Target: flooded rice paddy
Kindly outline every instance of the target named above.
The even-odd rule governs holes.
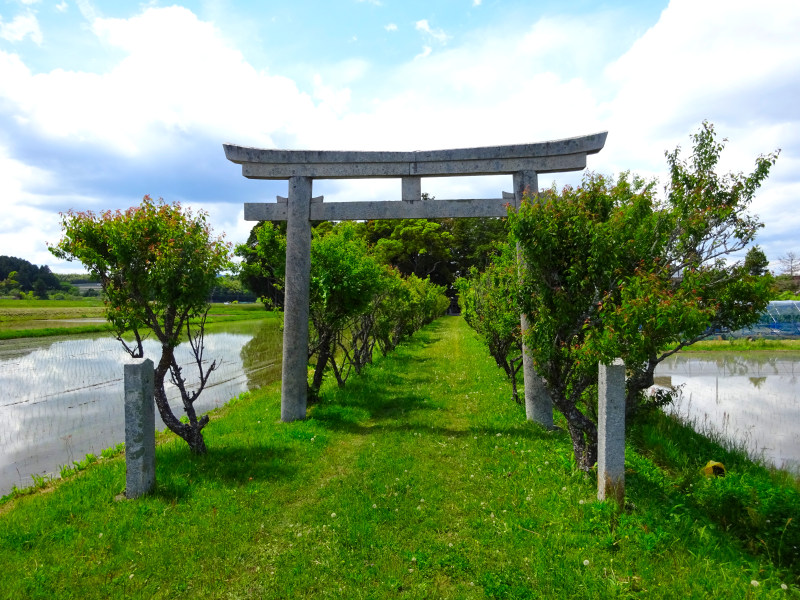
[[[29,338],[0,341],[0,495],[8,493],[13,486],[26,487],[33,483],[31,476],[57,475],[61,467],[83,459],[88,452],[99,455],[102,450],[124,441],[123,365],[131,360],[117,341],[107,333],[53,338]],[[272,320],[223,323],[209,326],[204,357],[210,361],[217,360],[219,366],[212,374],[205,389],[195,405],[199,414],[218,407],[244,391],[255,389],[280,378],[281,339],[278,322]],[[196,371],[187,342],[178,347],[177,354],[190,384],[197,382]],[[168,394],[176,416],[184,414],[177,389],[168,383]],[[153,340],[145,340],[145,356],[157,360],[158,346]],[[157,428],[165,429],[156,409]]]
[[[800,354],[755,352],[743,354],[715,352],[711,353],[679,353],[662,362],[656,370],[657,384],[671,385],[680,389],[678,400],[669,409],[693,423],[698,431],[711,431],[746,448],[750,454],[763,458],[766,463],[800,474]]]

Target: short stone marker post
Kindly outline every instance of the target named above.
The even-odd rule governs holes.
[[[155,486],[155,425],[154,392],[154,366],[152,360],[146,359],[139,363],[124,365],[126,471],[126,487],[125,496],[130,499],[149,493]]]
[[[621,508],[624,504],[625,486],[624,469],[625,451],[625,365],[622,359],[616,359],[609,365],[599,364],[598,401],[599,418],[598,427],[598,500],[614,499]]]

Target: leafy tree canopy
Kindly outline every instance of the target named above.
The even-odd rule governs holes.
[[[744,262],[744,267],[750,274],[758,276],[766,275],[770,273],[769,268],[769,261],[766,255],[759,246],[753,246],[746,255]]]
[[[377,220],[367,222],[367,239],[374,248],[374,252],[382,262],[395,266],[404,276],[415,275],[423,279],[429,277],[435,284],[448,285],[454,280],[450,269],[451,247],[453,243],[453,236],[438,223],[425,219],[404,219],[402,220]]]
[[[201,432],[209,417],[198,419],[192,404],[202,391],[209,375],[217,365],[203,366],[203,325],[208,308],[207,299],[219,273],[229,268],[229,246],[220,238],[213,238],[204,212],[193,213],[179,204],[167,204],[145,196],[141,204],[125,211],[107,211],[100,214],[70,211],[62,216],[63,238],[49,250],[60,259],[79,261],[99,278],[104,292],[107,318],[112,323],[119,339],[132,356],[141,357],[143,353],[142,334],[151,331],[160,342],[162,353],[155,370],[156,403],[165,424],[188,443],[194,452],[205,453],[205,446]],[[183,333],[190,338],[200,374],[200,387],[192,392],[187,390],[181,368],[173,353]],[[173,414],[166,397],[164,383],[167,372],[179,390],[189,422],[184,424]],[[136,345],[129,347],[122,337],[127,330],[133,333]],[[199,331],[192,336],[191,319],[200,319]]]
[[[471,269],[468,278],[459,278],[456,282],[462,315],[470,326],[475,330],[487,345],[491,354],[497,363],[509,376],[513,376],[512,360],[521,353],[520,313],[516,299],[519,291],[519,275],[516,250],[506,243],[499,248],[499,252],[489,254],[494,260],[481,272],[475,266]]]
[[[311,255],[309,313],[313,327],[310,354],[317,353],[318,357],[312,387],[315,391],[320,389],[324,370],[329,361],[334,366],[333,356],[339,337],[353,318],[365,312],[383,286],[387,270],[370,253],[365,240],[359,236],[359,226],[351,222],[343,222],[331,227],[315,230],[311,245]]]
[[[380,261],[393,267],[405,277],[414,275],[422,279],[429,278],[435,284],[449,288],[457,277],[464,277],[473,266],[482,271],[490,262],[495,249],[507,239],[507,220],[496,218],[447,218],[439,219],[374,220],[363,223],[353,223],[354,235],[365,239],[372,252]],[[282,278],[285,267],[285,222],[260,222],[254,226],[246,243],[238,246],[235,253],[243,259],[240,275],[243,284],[265,302],[267,308],[283,308]],[[323,235],[336,228],[334,223],[320,222],[312,224],[316,235]]]
[[[706,122],[693,138],[694,146],[690,158],[682,160],[679,149],[667,154],[670,175],[663,201],[656,194],[656,183],[625,173],[615,180],[589,173],[579,189],[549,190],[524,202],[518,213],[509,214],[511,233],[523,253],[525,267],[520,302],[530,324],[526,338],[537,372],[544,378],[556,408],[566,416],[577,462],[585,470],[596,461],[597,428],[594,419],[598,360],[607,363],[620,356],[628,367],[628,411],[633,412],[639,404],[642,390],[652,385],[655,366],[669,355],[719,330],[740,328],[756,322],[771,295],[771,276],[755,274],[743,264],[727,262],[725,258],[751,244],[762,223],[746,211],[777,157],[777,153],[757,158],[754,173],[718,175],[716,169],[723,144],[717,141],[713,127]]]
[[[473,267],[480,271],[485,270],[493,260],[501,246],[506,243],[508,236],[508,224],[506,218],[474,217],[466,218],[448,218],[435,220],[452,236],[450,270],[455,277],[465,277]]]
[[[358,222],[321,222],[312,228],[309,306],[311,325],[309,344],[309,358],[317,356],[312,385],[312,399],[321,386],[325,372],[330,367],[341,387],[352,369],[357,372],[372,360],[375,345],[385,354],[397,345],[402,339],[443,313],[450,305],[443,288],[413,275],[404,278],[397,269],[382,262],[367,242],[369,226]],[[236,253],[244,258],[242,273],[252,278],[252,286],[263,286],[261,295],[268,307],[281,307],[285,272],[285,233],[278,223],[260,222],[253,229],[248,243],[237,247]],[[270,297],[279,297],[281,302],[273,302]]]

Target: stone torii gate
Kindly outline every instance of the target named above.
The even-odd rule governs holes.
[[[242,166],[242,176],[252,179],[289,180],[288,198],[278,197],[278,203],[244,203],[244,219],[250,221],[287,221],[286,277],[281,400],[281,421],[288,422],[306,417],[308,347],[311,221],[465,217],[506,217],[508,203],[519,207],[526,189],[531,194],[538,194],[538,173],[577,171],[586,168],[586,156],[601,151],[608,132],[590,135],[538,143],[448,150],[400,152],[364,151],[309,151],[261,149],[224,144],[226,159]],[[499,199],[421,200],[421,177],[499,175],[513,175],[513,193],[503,193]],[[312,197],[313,179],[360,179],[364,178],[401,178],[401,201],[323,202],[323,197]],[[551,402],[523,347],[523,367],[526,411],[527,418],[550,427],[553,423]],[[523,332],[527,325],[523,316],[522,326]]]

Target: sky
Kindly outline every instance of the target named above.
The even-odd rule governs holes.
[[[113,0],[0,0],[0,255],[17,256],[59,272],[84,272],[80,264],[59,261],[46,250],[61,237],[60,213],[71,209],[96,211],[136,206],[145,194],[207,211],[214,231],[234,243],[244,242],[253,223],[243,220],[243,202],[275,202],[275,195],[287,195],[287,182],[244,180],[240,167],[225,160],[222,143],[289,149],[428,150],[535,142],[609,131],[604,150],[588,158],[588,169],[611,176],[625,170],[666,181],[665,152],[680,146],[688,156],[693,135],[707,119],[727,142],[721,163],[723,171],[751,172],[757,156],[781,149],[780,158],[751,206],[765,224],[757,241],[777,270],[779,256],[800,251],[800,34],[800,3],[796,0],[365,0],[186,0],[175,3]],[[511,176],[423,179],[422,190],[440,199],[495,197],[511,189]],[[328,200],[400,200],[400,180],[317,180],[312,191]],[[540,187],[580,184],[581,173],[540,175]]]

